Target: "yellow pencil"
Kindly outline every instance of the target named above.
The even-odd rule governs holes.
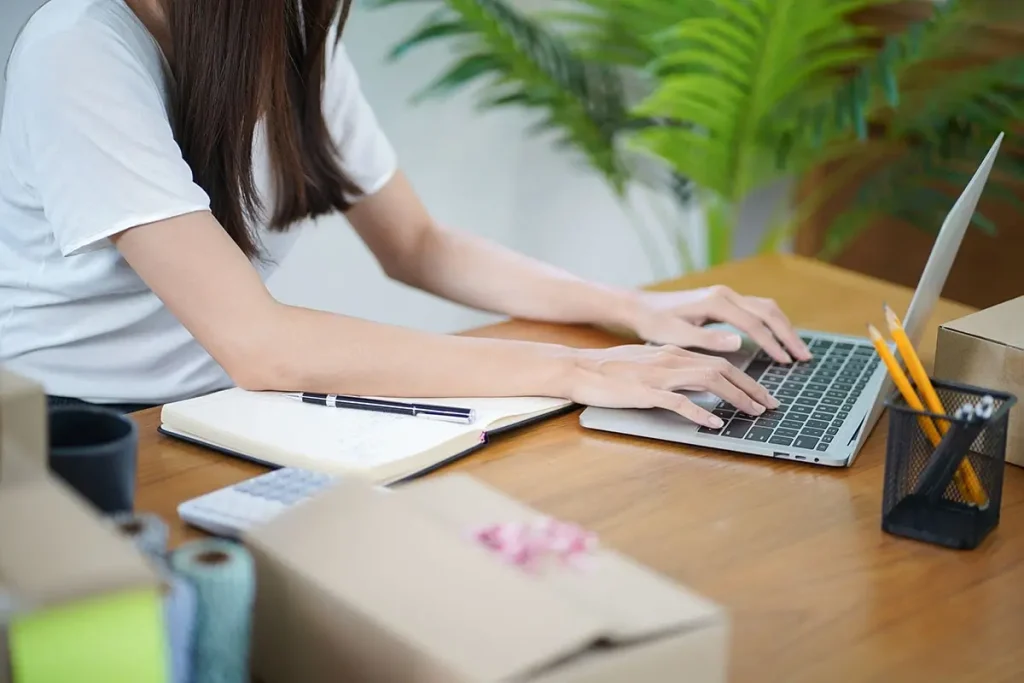
[[[917,411],[925,411],[925,407],[913,389],[912,385],[886,344],[881,334],[873,324],[868,326],[869,335],[879,355],[888,369],[891,378],[910,408]],[[919,416],[919,422],[925,434],[934,447],[942,440],[931,418],[924,416]]]
[[[910,408],[917,411],[925,412],[925,408],[906,375],[885,342],[881,334],[873,325],[868,325],[869,335],[876,349],[886,366],[893,381]],[[923,431],[933,447],[937,447],[941,441],[941,437],[930,417],[919,415],[918,420]],[[954,474],[954,482],[961,494],[969,500],[970,491],[959,468]]]
[[[905,331],[899,318],[889,306],[885,305],[884,310],[890,332],[899,352],[929,411],[936,414],[945,415],[946,411],[932,384],[928,375]],[[967,489],[968,499],[983,508],[988,505],[988,498],[974,468],[967,459],[964,459],[957,471]],[[948,423],[940,419],[939,424],[940,433],[945,434],[948,430]]]

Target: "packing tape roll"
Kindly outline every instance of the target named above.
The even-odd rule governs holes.
[[[118,513],[107,517],[118,531],[130,539],[135,544],[139,551],[154,559],[163,559],[167,552],[169,530],[165,522],[157,515],[149,513]]]
[[[209,539],[185,544],[171,554],[170,563],[173,570],[191,582],[195,589],[197,607],[192,647],[193,659],[191,683],[249,683],[249,647],[255,586],[254,563],[249,551],[237,543],[219,539]]]
[[[164,598],[164,610],[170,659],[171,683],[191,683],[193,676],[193,653],[197,607],[196,589],[189,580],[183,576],[168,572],[166,579],[169,585],[169,589]]]

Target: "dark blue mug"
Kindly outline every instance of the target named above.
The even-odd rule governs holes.
[[[118,412],[97,406],[85,405],[62,405],[51,407],[48,412],[49,444],[49,465],[51,472],[66,482],[103,514],[111,514],[134,511],[134,496],[136,480],[138,440],[138,427],[132,419]]]

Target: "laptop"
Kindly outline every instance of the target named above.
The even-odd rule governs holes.
[[[660,409],[616,409],[589,407],[581,413],[580,422],[584,428],[753,455],[839,467],[851,467],[880,416],[894,385],[869,338],[809,330],[797,331],[815,355],[811,361],[787,365],[776,363],[747,338],[739,351],[722,355],[770,390],[782,405],[756,418],[742,413],[710,392],[681,392],[716,415],[726,424],[720,429],[705,428],[672,412]],[[903,323],[910,339],[916,346],[937,302],[989,176],[1003,138],[1001,133],[944,221]]]

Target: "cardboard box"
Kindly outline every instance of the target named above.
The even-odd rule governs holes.
[[[1003,391],[1017,396],[1019,402],[1011,411],[1009,418],[1009,430],[1007,442],[1007,462],[1024,467],[1024,419],[1021,414],[1020,402],[1024,401],[1024,297],[1020,297],[941,325],[938,333],[934,374],[935,378]]]
[[[467,535],[473,526],[499,522],[527,522],[540,516],[535,511],[462,474],[421,480],[394,490],[384,490],[356,480],[343,481],[330,491],[295,508],[245,538],[256,559],[257,589],[253,637],[253,672],[262,683],[325,683],[345,680],[381,683],[653,683],[657,682],[718,683],[726,681],[729,622],[720,607],[610,550],[598,548],[587,569],[554,566],[534,574],[507,563]]]
[[[133,545],[95,514],[87,501],[60,479],[50,476],[47,466],[46,406],[43,391],[38,385],[0,369],[0,541],[0,597],[4,614],[0,614],[0,637],[6,636],[4,622],[36,611],[109,592],[133,589],[159,589],[160,581],[154,570]],[[0,683],[10,683],[5,640],[0,646]]]
[[[47,446],[46,405],[44,392],[40,386],[18,375],[13,374],[0,367],[0,485],[30,480],[39,476],[47,470]]]

